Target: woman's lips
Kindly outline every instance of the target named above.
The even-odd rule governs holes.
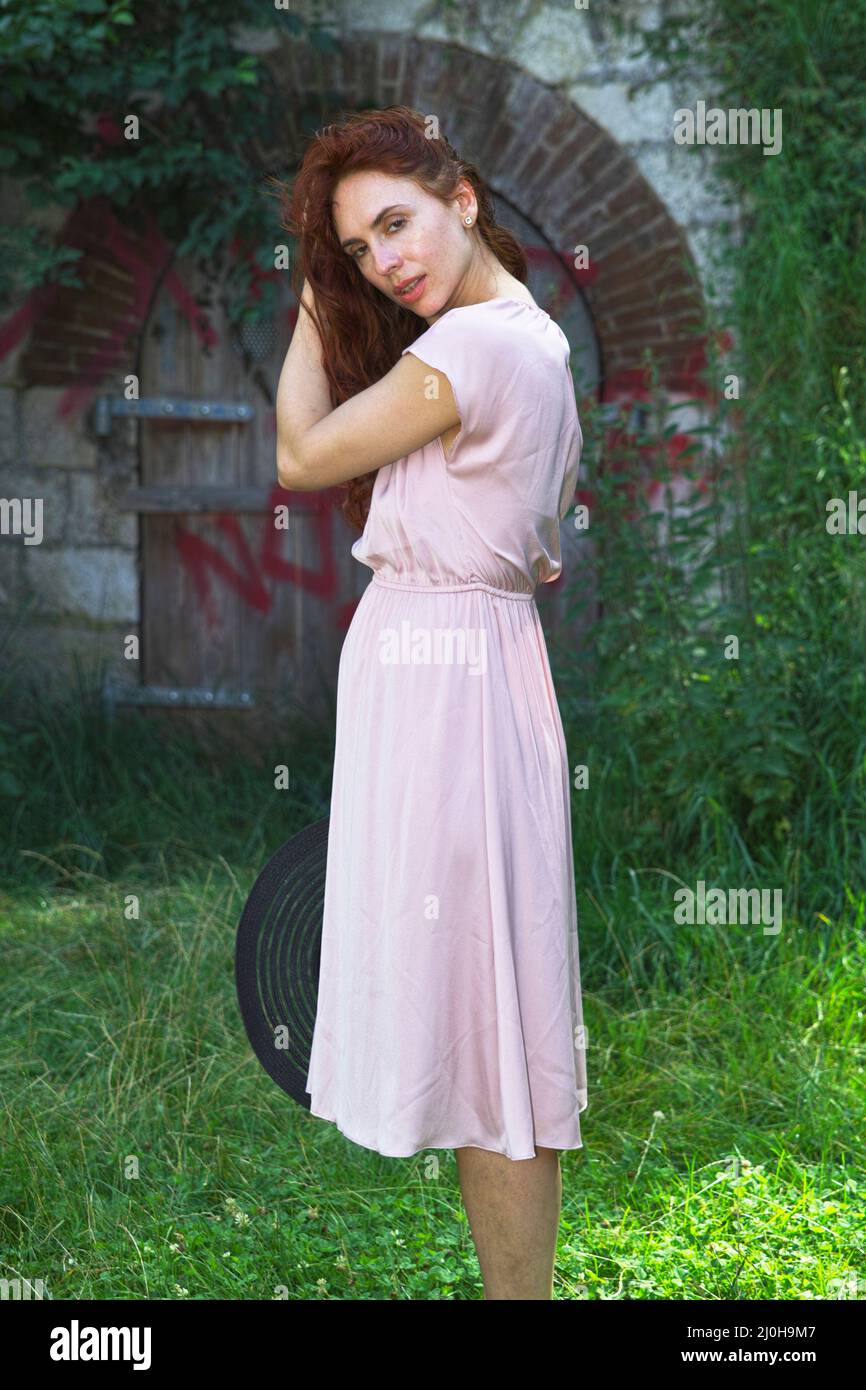
[[[404,302],[412,302],[420,297],[424,290],[427,275],[423,275],[418,278],[417,283],[406,292],[402,293],[398,292],[398,297]]]

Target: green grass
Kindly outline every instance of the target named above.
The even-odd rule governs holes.
[[[5,1277],[42,1278],[52,1298],[480,1299],[481,1282],[450,1149],[396,1161],[363,1149],[283,1096],[252,1055],[237,1007],[233,976],[235,928],[247,893],[265,857],[297,828],[320,815],[330,787],[330,761],[310,736],[273,756],[203,752],[168,726],[132,715],[106,726],[93,698],[54,707],[34,696],[29,727],[5,745],[6,790],[16,781],[2,866],[3,1194],[0,1215],[0,1264]],[[753,927],[672,927],[670,885],[658,874],[613,873],[607,892],[586,884],[577,872],[591,1104],[582,1117],[585,1149],[562,1154],[563,1202],[555,1294],[560,1298],[835,1298],[862,1275],[864,1240],[862,1185],[864,901],[831,925],[786,921],[777,937]],[[293,790],[273,791],[273,765],[288,762]],[[139,897],[139,916],[127,915],[129,894]]]

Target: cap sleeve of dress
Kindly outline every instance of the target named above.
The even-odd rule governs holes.
[[[442,317],[402,351],[401,356],[410,351],[436,373],[445,374],[451,386],[461,423],[461,437],[471,436],[478,441],[482,438],[494,413],[491,409],[496,381],[496,358],[489,355],[494,346],[488,323],[479,315],[464,316],[457,312]]]
[[[503,482],[514,469],[521,475],[519,486],[526,486],[525,460],[533,458],[536,464],[549,439],[555,455],[552,471],[560,472],[566,459],[572,492],[581,448],[573,381],[568,366],[569,344],[559,329],[559,343],[554,353],[548,329],[532,310],[504,299],[448,311],[401,352],[411,352],[433,372],[448,378],[462,425],[446,463],[456,471],[475,464],[495,462]],[[535,466],[531,471],[531,487],[539,488],[545,470]],[[538,499],[541,511],[549,502]]]

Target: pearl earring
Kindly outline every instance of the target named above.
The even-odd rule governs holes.
[[[467,225],[471,225],[472,220],[471,216],[466,216],[465,219],[464,219]]]

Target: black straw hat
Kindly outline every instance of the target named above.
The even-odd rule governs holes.
[[[308,1110],[312,1099],[306,1089],[317,1004],[329,823],[328,816],[294,835],[271,857],[255,881],[243,911],[237,931],[235,969],[240,1012],[254,1052],[274,1082]]]

